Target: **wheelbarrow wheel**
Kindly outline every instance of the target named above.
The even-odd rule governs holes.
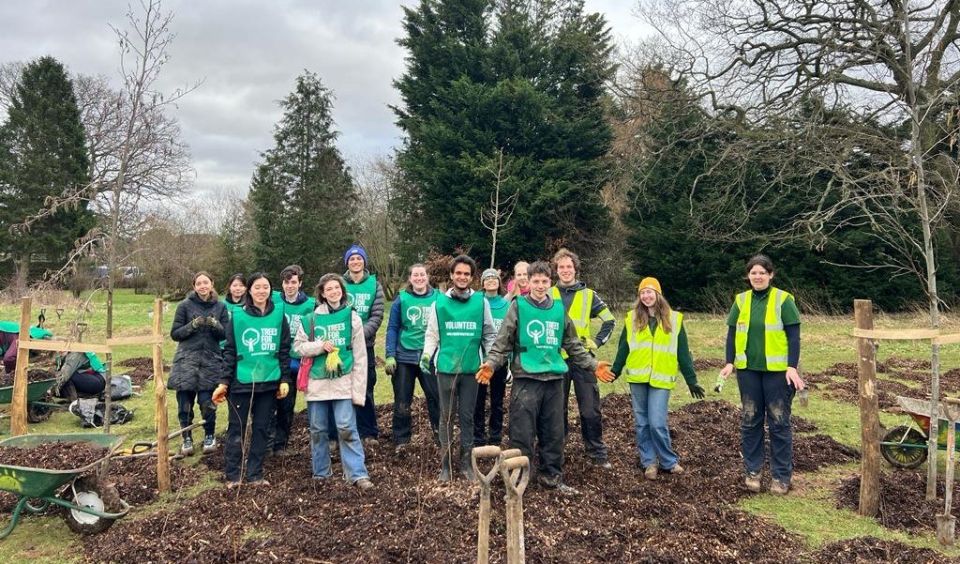
[[[63,498],[75,505],[89,508],[102,512],[116,512],[121,508],[120,497],[115,487],[111,484],[106,484],[91,476],[86,476],[76,480],[72,488],[68,487],[63,494]],[[94,534],[104,531],[114,524],[115,520],[104,518],[78,510],[64,508],[64,518],[69,528],[76,533],[83,534]]]
[[[881,444],[880,450],[884,459],[894,467],[906,469],[914,469],[920,466],[927,458],[926,443],[927,439],[918,429],[904,425],[900,425],[889,430],[882,439],[882,443],[899,443],[897,444]]]
[[[34,404],[29,404],[27,418],[29,423],[38,423],[43,422],[49,419],[52,413],[52,408]]]

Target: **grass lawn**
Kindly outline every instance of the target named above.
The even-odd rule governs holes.
[[[765,516],[803,537],[812,546],[857,536],[869,535],[926,547],[938,547],[933,535],[912,536],[885,529],[872,520],[835,508],[831,495],[832,488],[841,477],[857,471],[856,466],[827,468],[815,474],[805,474],[798,477],[797,490],[788,497],[775,497],[768,494],[749,497],[741,504],[746,510]],[[0,543],[0,562],[12,562],[28,559],[39,562],[70,562],[75,538],[59,517],[27,517],[10,537]],[[803,319],[802,372],[821,371],[839,362],[856,363],[855,339],[850,336],[854,319],[850,317],[807,317]],[[67,334],[71,323],[81,318],[89,324],[83,340],[101,343],[105,337],[106,310],[104,293],[92,296],[87,307],[82,308],[66,295],[49,295],[34,300],[33,320],[42,308],[46,308],[46,326],[56,334]],[[794,414],[812,421],[825,433],[846,444],[858,446],[860,432],[856,405],[828,400],[817,393],[811,393],[807,408],[795,404]],[[685,320],[694,358],[722,358],[726,332],[725,319],[719,315],[689,314]],[[115,336],[145,335],[150,332],[153,297],[122,290],[115,297]],[[137,413],[132,422],[114,428],[130,442],[155,438],[153,389],[146,389],[143,396],[123,402]],[[929,345],[922,342],[884,342],[878,353],[878,361],[893,355],[912,358],[929,358]],[[78,417],[58,411],[46,422],[29,427],[31,432],[80,432]],[[927,320],[919,315],[881,315],[875,319],[877,328],[923,328]],[[942,349],[941,367],[945,370],[960,366],[960,346],[947,346]],[[375,398],[378,404],[393,401],[390,381],[380,369]],[[131,346],[119,350],[112,359],[115,363],[131,357],[150,356],[149,346]],[[622,326],[622,315],[618,315],[618,324],[610,344],[601,348],[600,358],[612,361]],[[677,408],[693,400],[682,383],[671,396],[671,408]],[[0,305],[0,319],[19,320],[19,305]],[[710,370],[697,375],[711,397],[716,370]],[[738,391],[732,380],[723,390],[721,397],[734,404],[738,404]],[[627,393],[627,384],[619,381],[601,386],[602,393]],[[176,400],[168,393],[168,418],[172,428],[176,426]],[[168,304],[163,321],[164,330],[168,332],[176,304]],[[175,345],[168,337],[164,349],[165,363],[172,361]],[[378,334],[376,349],[378,357],[383,357],[385,326]],[[960,323],[947,319],[943,332],[960,332]],[[881,422],[890,425],[904,418],[882,413]],[[226,427],[226,409],[218,412],[218,432]],[[198,492],[211,485],[216,477],[211,475],[209,483],[200,484],[192,492]],[[8,433],[8,423],[1,422],[0,431]],[[55,311],[59,304],[64,310],[59,319]],[[158,503],[176,503],[175,497]],[[304,406],[302,396],[298,401],[298,410]],[[952,550],[947,554],[960,555],[960,551]]]

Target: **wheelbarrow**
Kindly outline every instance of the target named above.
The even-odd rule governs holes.
[[[10,521],[0,533],[0,539],[6,538],[18,524],[24,510],[30,513],[39,513],[45,510],[52,504],[65,508],[64,518],[70,530],[82,534],[92,534],[106,530],[117,520],[128,513],[130,506],[122,500],[114,487],[101,482],[95,475],[82,476],[115,454],[124,439],[120,436],[97,433],[78,433],[74,434],[41,434],[17,436],[0,441],[0,447],[12,447],[29,448],[48,442],[86,442],[109,449],[103,458],[79,468],[61,470],[35,468],[0,464],[0,490],[14,494],[18,498]]]
[[[883,458],[893,466],[898,468],[911,469],[918,468],[928,457],[927,445],[930,425],[930,401],[921,399],[900,396],[896,396],[896,400],[901,409],[911,417],[914,423],[905,425],[899,425],[887,431],[880,443],[880,450]],[[946,450],[949,425],[944,406],[941,404],[938,408],[939,415],[938,434],[937,441],[939,450]]]
[[[56,378],[48,379],[29,382],[27,388],[28,418],[28,422],[33,423],[38,423],[44,421],[49,418],[53,405],[46,403],[40,401],[55,384]],[[5,404],[11,404],[13,395],[13,386],[0,387],[0,405]]]

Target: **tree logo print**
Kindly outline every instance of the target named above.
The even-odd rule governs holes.
[[[545,332],[545,327],[542,321],[538,320],[531,320],[526,326],[526,333],[532,338],[535,345],[540,345],[540,338],[544,336]]]
[[[253,353],[254,351],[254,347],[260,340],[261,336],[259,330],[254,328],[247,328],[241,335],[241,343],[248,348],[248,352]]]

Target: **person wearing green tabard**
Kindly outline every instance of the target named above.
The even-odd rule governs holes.
[[[505,398],[508,367],[505,365],[496,371],[488,384],[479,384],[478,389],[474,421],[474,445],[500,445],[502,438],[502,432],[504,412],[503,406]],[[484,296],[490,308],[495,330],[499,332],[510,302],[504,298],[504,292],[499,273],[495,268],[485,269],[481,276],[481,287],[484,292]],[[489,434],[487,434],[486,407],[486,401],[489,394],[490,401]]]
[[[224,351],[224,372],[213,395],[213,401],[218,404],[228,399],[228,428],[224,451],[224,471],[228,486],[235,487],[245,480],[251,485],[270,485],[263,477],[263,462],[268,444],[268,423],[276,407],[276,400],[284,398],[289,392],[291,382],[289,373],[290,327],[284,316],[282,306],[272,303],[270,281],[264,273],[256,272],[248,279],[244,307],[234,312],[226,330],[227,341]],[[248,423],[250,428],[250,444],[244,444]],[[241,475],[241,468],[245,468],[245,475]]]
[[[304,271],[299,265],[294,264],[286,267],[280,273],[282,291],[273,291],[272,296],[274,302],[283,307],[286,320],[290,326],[291,334],[295,335],[303,317],[313,312],[317,301],[302,291]],[[294,410],[297,394],[295,386],[285,398],[277,402],[276,416],[271,421],[269,432],[269,441],[274,455],[282,456],[287,454],[288,441],[294,418]],[[295,381],[300,364],[300,355],[291,350],[289,369],[291,380]]]
[[[411,440],[412,428],[411,405],[413,400],[415,383],[418,379],[426,400],[429,419],[435,441],[439,443],[439,427],[440,413],[436,374],[420,369],[419,362],[423,347],[427,321],[427,313],[435,302],[439,294],[429,283],[429,277],[423,264],[417,263],[409,268],[408,285],[394,300],[388,320],[386,339],[386,353],[385,372],[391,376],[394,394],[394,406],[392,424],[393,441],[398,452],[404,451]]]
[[[466,479],[473,480],[474,476],[471,460],[471,452],[474,445],[474,414],[478,384],[474,378],[482,353],[488,350],[496,336],[490,307],[481,293],[475,292],[471,287],[476,271],[476,263],[467,255],[458,255],[450,266],[451,288],[441,295],[428,313],[428,322],[420,364],[422,370],[429,371],[432,358],[436,368],[440,405],[441,482],[452,480],[452,452],[453,414],[456,409],[460,431],[460,471]]]
[[[382,287],[376,277],[368,271],[367,253],[361,245],[355,243],[345,253],[343,258],[347,271],[344,276],[346,284],[347,302],[356,310],[364,324],[364,336],[369,360],[368,367],[366,400],[363,405],[356,407],[357,424],[361,439],[369,448],[378,445],[379,432],[374,403],[374,389],[377,380],[374,348],[377,332],[382,324],[384,313],[384,295]],[[334,421],[330,420],[330,427],[332,430]]]
[[[245,276],[241,273],[236,273],[229,279],[226,290],[224,294],[223,302],[230,315],[234,310],[243,308],[243,300],[246,293]]]
[[[322,480],[332,476],[327,424],[330,413],[334,415],[344,479],[362,491],[373,487],[366,468],[364,448],[358,432],[354,407],[364,404],[366,398],[367,358],[362,321],[358,313],[345,303],[346,291],[344,279],[335,273],[323,275],[316,288],[316,307],[313,313],[307,314],[298,325],[293,347],[295,352],[304,358],[313,358],[306,385],[302,390],[305,394],[310,427],[311,454],[313,479]],[[340,368],[328,367],[327,363],[334,350],[339,358]]]
[[[12,321],[0,321],[0,354],[2,354],[4,368],[8,374],[12,374],[15,369],[18,351],[18,347],[20,324]],[[54,335],[48,330],[35,326],[31,326],[28,330],[31,339],[51,339]]]

